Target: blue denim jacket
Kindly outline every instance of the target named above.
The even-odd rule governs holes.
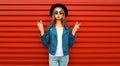
[[[55,55],[57,47],[57,42],[58,42],[57,38],[57,34],[56,27],[54,26],[50,28],[50,24],[49,24],[46,29],[46,34],[42,34],[44,35],[40,36],[42,41],[42,44],[45,46],[49,45],[48,50],[49,53],[53,55]],[[62,47],[64,56],[68,55],[69,53],[69,48],[68,50],[69,47],[67,46],[73,46],[76,36],[77,35],[72,35],[70,30],[70,26],[68,26],[68,29],[65,29],[65,27],[63,28],[62,39]]]

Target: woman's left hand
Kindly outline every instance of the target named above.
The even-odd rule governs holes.
[[[75,35],[76,31],[79,31],[77,30],[81,27],[79,27],[80,25],[77,21],[72,31],[72,34]]]

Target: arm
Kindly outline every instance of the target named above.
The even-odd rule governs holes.
[[[50,25],[48,25],[46,29],[46,34],[42,34],[40,35],[42,42],[43,45],[46,46],[49,44],[50,38],[50,29],[49,31]]]
[[[73,46],[74,40],[75,42],[76,35],[76,31],[78,31],[80,25],[77,21],[72,31],[72,35],[71,32],[70,32],[69,36],[70,34],[69,38],[70,46]]]
[[[47,46],[49,43],[49,38],[50,34],[49,36],[50,32],[49,30],[50,24],[47,26],[46,30],[46,34],[44,34],[44,28],[42,22],[42,20],[39,21],[37,21],[37,25],[39,30],[40,30],[41,34],[40,36],[42,44],[45,46]]]
[[[70,25],[69,28],[69,45],[72,47],[74,43],[76,36],[76,34],[72,34],[70,30]]]

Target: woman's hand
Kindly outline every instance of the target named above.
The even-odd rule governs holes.
[[[37,25],[41,33],[42,36],[44,34],[44,30],[42,22],[42,20],[38,21],[37,20]]]
[[[77,21],[72,31],[72,34],[75,35],[76,31],[79,31],[77,30],[81,27],[79,27],[80,25]]]

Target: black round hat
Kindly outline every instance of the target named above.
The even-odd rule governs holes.
[[[68,10],[66,6],[62,4],[56,3],[58,4],[53,4],[51,8],[50,9],[50,16],[52,16],[52,14],[55,8],[57,7],[61,7],[65,13],[66,18],[68,15]]]

